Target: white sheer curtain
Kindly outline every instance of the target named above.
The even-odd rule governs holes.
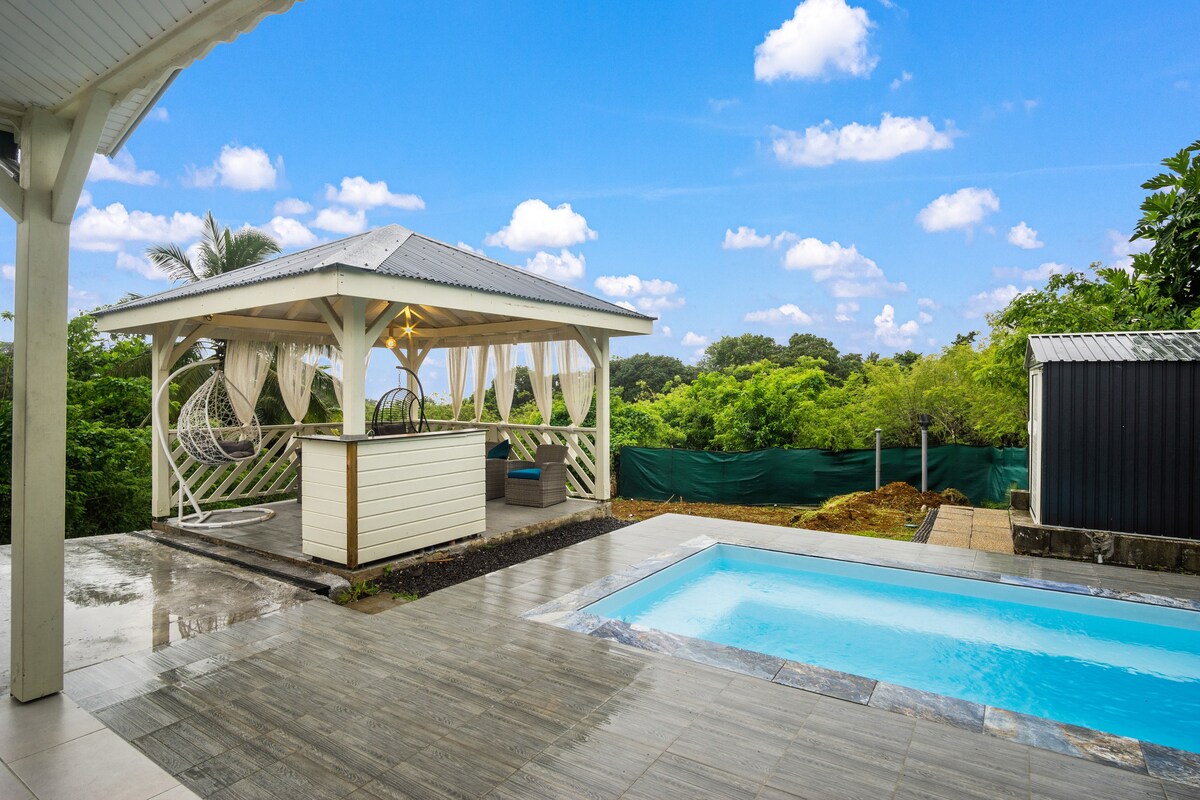
[[[228,395],[232,406],[242,425],[249,425],[254,416],[257,402],[270,369],[271,357],[274,348],[269,344],[252,341],[236,340],[227,342],[225,356],[224,373]]]
[[[579,427],[584,422],[591,405],[595,381],[594,370],[589,357],[578,342],[571,340],[555,343],[559,379],[563,394],[565,404],[573,426]]]
[[[468,347],[452,347],[447,349],[447,364],[453,413],[453,419],[458,420],[465,394],[465,386],[468,369]]]
[[[336,399],[340,410],[342,403],[342,387],[343,363],[340,349],[335,346],[329,346],[325,355],[330,363],[328,369],[328,373],[332,382]]]
[[[492,346],[495,369],[494,383],[496,394],[496,399],[501,421],[507,423],[509,420],[513,398],[515,375],[516,347],[512,344],[500,344]]]
[[[480,422],[482,417],[485,394],[486,394],[489,350],[489,345],[478,345],[471,348],[473,361],[475,381],[474,386],[474,422]]]
[[[276,373],[281,396],[290,415],[296,424],[302,423],[310,404],[312,384],[321,350],[316,346],[293,343],[280,343],[277,348]]]
[[[532,342],[527,345],[528,362],[532,389],[536,405],[542,418],[543,424],[549,425],[551,420],[553,401],[553,384],[552,351],[549,343],[539,342]]]

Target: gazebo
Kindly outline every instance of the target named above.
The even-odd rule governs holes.
[[[153,516],[166,518],[181,488],[175,475],[199,476],[190,490],[204,503],[270,496],[298,488],[293,452],[304,441],[305,467],[353,461],[377,467],[385,462],[394,483],[375,492],[378,500],[404,491],[404,467],[413,456],[404,453],[400,436],[386,448],[371,434],[366,417],[365,369],[373,347],[389,350],[415,375],[432,349],[445,348],[456,412],[463,397],[468,350],[475,375],[476,416],[473,420],[431,420],[438,447],[459,448],[449,454],[477,453],[482,470],[483,442],[507,438],[521,457],[531,459],[540,443],[566,446],[569,491],[577,496],[606,502],[610,496],[609,363],[610,337],[649,334],[654,319],[520,269],[444,243],[394,224],[98,311],[101,331],[140,334],[152,337],[155,442],[170,425],[167,392],[160,392],[180,358],[200,339],[255,343],[261,352],[282,345],[331,347],[340,366],[341,424],[318,426],[301,423],[263,427],[258,456],[200,472],[172,431],[170,451],[156,445],[153,458]],[[355,467],[345,476],[333,476],[338,492],[304,507],[304,553],[349,567],[472,533],[464,505],[452,525],[404,532],[410,514],[359,532],[356,494],[348,493],[351,509],[342,520],[327,505],[358,481],[363,467]],[[508,416],[503,394],[512,395],[512,374],[518,345],[530,345],[526,355],[542,419],[536,426],[479,420],[491,352],[502,417]],[[550,425],[550,378],[559,372],[572,418],[570,427]],[[582,427],[590,405],[594,367],[595,428]],[[478,442],[445,438],[450,431],[475,432]],[[431,459],[434,439],[423,439],[419,447]],[[550,350],[557,350],[558,369],[550,368]]]

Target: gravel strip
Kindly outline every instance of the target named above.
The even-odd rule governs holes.
[[[385,592],[414,594],[421,596],[563,548],[633,524],[609,516],[570,524],[531,536],[512,540],[492,546],[485,545],[442,561],[425,562],[381,577],[377,583]]]

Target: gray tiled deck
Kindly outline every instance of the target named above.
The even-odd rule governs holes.
[[[863,555],[1101,585],[1111,588],[1200,599],[1200,579],[1188,577],[668,515],[520,564],[370,617],[317,600],[210,634],[73,672],[67,678],[67,693],[199,795],[220,798],[352,797],[356,800],[409,797],[563,798],[830,797],[1061,798],[1091,797],[1200,798],[1199,789],[788,687],[518,618],[522,612],[701,534],[731,535],[768,545],[801,536],[826,555]]]

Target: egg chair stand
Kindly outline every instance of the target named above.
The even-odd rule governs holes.
[[[156,407],[174,380],[188,371],[203,366],[215,366],[213,373],[182,405],[176,425],[178,443],[187,455],[199,464],[213,467],[252,460],[260,454],[261,431],[256,414],[244,425],[234,411],[228,392],[238,391],[225,380],[222,359],[210,358],[183,367],[172,373],[159,389],[154,399]],[[172,456],[167,432],[161,425],[157,430],[158,443],[179,482],[178,514],[171,522],[178,527],[207,529],[233,527],[261,522],[276,516],[273,510],[261,507],[249,507],[209,510],[202,510],[181,469]],[[185,498],[192,511],[185,514]]]
[[[397,366],[399,385],[385,393],[380,399],[373,410],[370,431],[371,435],[395,435],[428,432],[429,426],[425,416],[423,388],[415,372],[403,366]],[[404,376],[410,376],[417,389],[416,393],[405,386]]]

